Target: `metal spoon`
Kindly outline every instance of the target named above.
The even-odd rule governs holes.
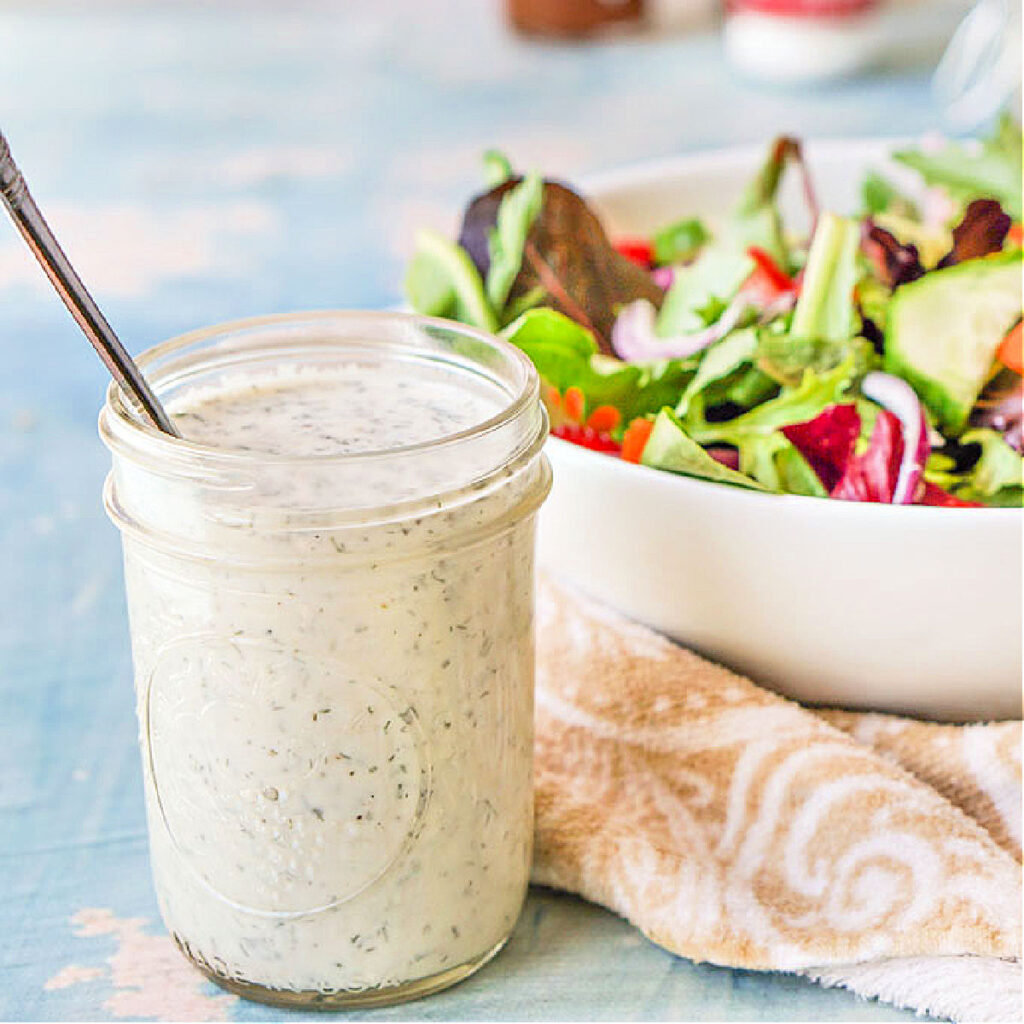
[[[14,222],[61,298],[115,380],[153,425],[172,436],[180,436],[172,421],[138,367],[105,318],[71,264],[29,192],[23,176],[14,162],[6,139],[0,131],[0,198]]]

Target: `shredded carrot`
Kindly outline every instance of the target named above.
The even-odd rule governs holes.
[[[645,418],[637,418],[632,421],[627,428],[622,438],[621,458],[626,461],[639,463],[653,428],[653,421]]]
[[[621,420],[621,415],[618,409],[609,405],[603,405],[595,408],[586,421],[586,425],[597,432],[606,433],[612,433],[618,426]]]
[[[585,408],[585,397],[581,389],[575,386],[571,386],[565,390],[563,397],[562,407],[568,419],[578,423],[582,423],[584,418]]]
[[[1019,222],[1014,222],[1010,228],[1007,237],[1007,242],[1011,245],[1018,247],[1024,246],[1024,226]]]
[[[1022,323],[1018,322],[1008,333],[1002,342],[997,352],[997,359],[1005,366],[1019,374],[1024,375],[1024,341],[1022,341]]]
[[[545,398],[547,406],[551,410],[555,410],[560,409],[561,395],[557,387],[553,385],[547,385],[545,391]]]

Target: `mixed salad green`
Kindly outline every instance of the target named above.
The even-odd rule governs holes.
[[[533,173],[517,176],[501,153],[484,159],[490,188],[467,206],[458,241],[421,231],[405,285],[415,309],[498,332],[529,355],[541,377],[554,433],[567,441],[649,467],[760,491],[883,503],[958,506],[1021,506],[1024,493],[1022,450],[1022,143],[1020,127],[1006,118],[981,142],[896,152],[892,158],[924,179],[918,196],[910,197],[888,178],[873,171],[863,181],[862,209],[854,216],[818,209],[813,182],[797,139],[778,138],[732,213],[716,230],[690,212],[646,238],[609,240],[594,212],[574,190]],[[777,203],[781,180],[789,172],[798,173],[813,228],[804,238],[787,229]]]

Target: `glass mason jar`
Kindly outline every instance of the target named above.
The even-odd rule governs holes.
[[[329,374],[349,367],[406,381],[440,382],[491,396],[495,415],[439,439],[353,454],[277,455],[205,445],[170,437],[144,424],[113,387],[100,417],[100,432],[114,459],[105,490],[107,510],[122,533],[153,876],[164,921],[186,956],[222,986],[251,998],[287,1005],[365,1005],[414,998],[455,983],[487,961],[505,942],[521,909],[529,873],[532,831],[533,566],[535,513],[551,485],[542,446],[548,429],[534,369],[518,349],[454,323],[397,314],[316,313],[251,320],[201,330],[155,347],[138,360],[172,415],[190,395],[212,394],[249,375]]]

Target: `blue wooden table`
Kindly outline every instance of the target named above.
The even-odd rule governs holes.
[[[746,85],[727,74],[714,32],[577,47],[527,44],[506,35],[493,1],[347,0],[331,4],[187,6],[89,5],[89,13],[27,4],[0,10],[0,121],[53,224],[126,342],[135,350],[195,326],[267,311],[394,304],[415,225],[452,228],[461,198],[480,184],[478,153],[490,144],[503,146],[519,164],[567,176],[713,145],[760,140],[777,129],[819,135],[920,132],[940,126],[928,87],[928,64],[956,12],[938,8],[901,14],[900,52],[868,80],[793,94]],[[138,1018],[271,1020],[283,1014],[222,995],[183,965],[162,930],[149,880],[118,537],[102,513],[99,494],[108,459],[95,434],[95,418],[105,384],[102,370],[8,227],[0,222],[0,864],[0,1018],[62,1020]],[[384,1018],[902,1020],[903,1014],[792,978],[696,966],[657,949],[616,917],[570,898],[535,891],[508,950],[476,978],[422,1004],[361,1015]]]

